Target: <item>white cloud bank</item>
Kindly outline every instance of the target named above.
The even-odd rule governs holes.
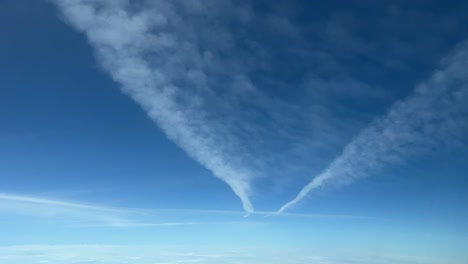
[[[242,202],[243,207],[248,213],[254,210],[249,198],[253,173],[244,166],[236,166],[239,145],[231,135],[224,132],[222,119],[230,117],[210,116],[206,109],[209,105],[221,102],[207,101],[207,95],[214,92],[209,87],[208,75],[215,74],[219,70],[215,64],[217,59],[215,53],[229,45],[229,35],[223,31],[212,27],[207,30],[194,27],[191,21],[186,21],[186,16],[194,16],[193,21],[211,16],[209,10],[231,5],[229,1],[157,1],[139,2],[144,8],[125,0],[53,0],[69,23],[78,30],[85,33],[96,54],[100,64],[109,72],[115,81],[121,84],[124,92],[130,96],[145,109],[151,119],[156,122],[169,138],[179,146],[191,157],[208,169],[217,177],[227,183]],[[231,73],[232,82],[239,89],[249,89],[248,81],[242,75],[228,69],[223,69]],[[234,7],[230,12],[236,12]]]
[[[195,263],[232,264],[236,263],[253,264],[273,263],[296,264],[341,264],[345,263],[374,264],[430,264],[441,263],[454,264],[465,263],[462,261],[446,260],[417,257],[391,257],[375,254],[334,254],[293,249],[295,250],[275,248],[250,248],[216,247],[172,247],[150,246],[130,246],[96,245],[45,246],[37,245],[0,247],[0,262],[8,264],[63,263],[121,264],[137,263],[141,264],[158,263],[162,264],[189,263]]]
[[[359,133],[357,137],[346,146],[341,155],[334,160],[331,164],[300,191],[296,198],[282,206],[277,212],[280,213],[302,200],[313,190],[325,184],[347,184],[359,178],[373,174],[385,166],[401,163],[407,158],[424,150],[428,151],[438,146],[458,144],[467,130],[468,103],[468,42],[464,42],[458,46],[453,55],[443,61],[443,67],[434,73],[429,80],[418,85],[412,95],[405,99],[398,102],[391,107],[387,115],[376,121]]]

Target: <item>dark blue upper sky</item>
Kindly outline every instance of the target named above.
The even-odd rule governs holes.
[[[432,236],[424,249],[414,249],[417,254],[426,254],[444,243],[434,256],[466,261],[467,256],[456,250],[468,245],[467,141],[468,57],[467,37],[468,5],[466,1],[215,1],[153,1],[59,0],[47,1],[3,0],[0,5],[0,223],[5,222],[8,235],[0,244],[109,244],[105,230],[85,231],[80,238],[70,239],[65,236],[53,241],[41,239],[51,223],[62,225],[147,225],[161,222],[184,225],[185,231],[164,231],[162,237],[171,238],[173,244],[184,240],[183,232],[192,232],[196,238],[208,232],[204,244],[217,245],[217,233],[202,225],[207,222],[217,225],[234,222],[236,239],[222,241],[238,245],[259,225],[260,233],[250,242],[262,244],[277,235],[296,245],[304,246],[325,241],[325,249],[342,249],[341,235],[355,242],[357,229],[364,232],[363,245],[380,244],[388,253],[401,252],[408,233],[416,244]],[[12,225],[17,221],[22,222],[24,215],[44,220],[44,226]],[[136,244],[138,232],[117,235],[127,244]],[[279,209],[287,218],[262,217]],[[332,220],[309,220],[312,214],[326,215]],[[25,231],[21,240],[13,232],[26,227],[33,231]],[[125,211],[122,215],[107,212],[107,206]],[[152,213],[161,209],[180,210],[175,213]],[[242,219],[241,209],[254,215]],[[326,230],[309,241],[315,230]],[[128,212],[130,207],[152,212]],[[143,243],[164,243],[150,238]]]

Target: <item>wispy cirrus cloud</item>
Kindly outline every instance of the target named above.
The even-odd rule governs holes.
[[[89,227],[95,226],[106,227],[162,227],[167,226],[190,225],[199,224],[194,222],[155,222],[153,218],[148,218],[146,213],[136,209],[109,207],[108,206],[96,205],[72,201],[67,201],[36,196],[0,193],[0,215],[5,215],[5,220],[14,219],[6,222],[18,222],[15,216],[20,216],[22,221],[28,221],[32,219],[36,221],[41,220],[41,221],[48,220],[56,222],[62,225]]]
[[[87,204],[54,199],[35,196],[14,194],[4,193],[0,193],[0,213],[4,213],[7,212],[11,214],[28,215],[41,217],[70,216],[81,216],[85,218],[91,217],[94,218],[106,218],[106,216],[117,216],[121,214],[129,213],[131,212],[121,209]]]
[[[181,226],[187,226],[198,225],[201,223],[197,222],[174,222],[152,223],[147,223],[131,222],[125,221],[127,222],[119,222],[107,224],[83,224],[73,225],[73,227],[162,227]]]
[[[344,149],[341,155],[336,158],[327,168],[302,189],[295,198],[281,207],[278,211],[279,214],[302,200],[313,190],[325,184],[341,185],[350,183],[359,178],[374,174],[386,166],[402,163],[410,157],[423,151],[429,151],[437,147],[455,144],[465,136],[464,132],[468,127],[468,122],[466,118],[468,114],[468,71],[468,41],[460,44],[453,54],[444,60],[442,68],[433,73],[430,79],[418,85],[413,93],[407,98],[397,102],[390,109],[387,115],[377,120],[358,134]]]
[[[130,208],[105,206],[97,204],[84,203],[79,201],[71,201],[33,195],[16,194],[6,193],[0,193],[0,215],[6,223],[12,223],[21,224],[32,220],[36,222],[51,222],[60,226],[81,227],[136,228],[169,227],[202,225],[207,224],[216,224],[221,225],[233,223],[233,219],[239,220],[246,212],[240,211],[216,210],[202,210],[178,208],[169,209],[147,208]],[[374,218],[369,216],[349,215],[284,213],[280,216],[290,218],[331,219],[370,220]],[[266,220],[265,216],[273,216],[275,212],[263,211],[254,211],[250,220],[244,219],[246,223],[261,222]],[[269,219],[270,220],[282,220],[280,219]]]

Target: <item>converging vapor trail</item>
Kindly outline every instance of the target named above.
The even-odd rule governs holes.
[[[169,138],[191,157],[228,185],[241,201],[244,210],[251,214],[254,210],[251,200],[253,183],[258,177],[302,174],[322,162],[315,158],[324,149],[331,150],[343,145],[342,128],[347,126],[346,120],[337,117],[328,100],[345,95],[343,87],[353,90],[361,99],[375,91],[367,85],[345,77],[332,80],[310,73],[311,69],[321,70],[323,63],[308,58],[333,58],[322,54],[330,52],[310,44],[293,22],[274,14],[257,14],[256,8],[244,1],[218,0],[149,1],[115,0],[49,0],[56,5],[66,21],[78,31],[84,33],[100,65],[147,114]],[[419,85],[411,96],[395,104],[387,115],[362,131],[325,170],[302,189],[295,199],[283,206],[278,212],[282,212],[305,197],[310,191],[325,184],[344,184],[375,172],[386,165],[395,164],[420,151],[455,138],[466,129],[468,68],[468,44],[464,43],[445,63],[445,68],[438,71],[426,82]],[[304,97],[292,96],[286,100],[278,95],[295,85]],[[282,77],[286,79],[302,79],[294,83],[283,82]],[[331,59],[332,63],[327,60],[326,64],[338,65],[339,60]],[[289,63],[274,63],[290,57]],[[312,56],[304,58],[302,51]],[[310,98],[311,91],[319,91]],[[284,44],[289,47],[282,52]],[[273,46],[274,40],[281,40]]]
[[[463,136],[463,132],[467,129],[468,104],[468,42],[464,42],[456,50],[452,56],[444,60],[444,67],[440,70],[436,71],[429,80],[417,86],[411,96],[394,104],[386,116],[378,120],[364,130],[352,141],[345,147],[341,155],[334,160],[326,169],[303,188],[295,198],[281,207],[276,213],[280,213],[302,200],[313,190],[325,184],[347,184],[361,177],[367,176],[388,165],[400,163],[410,156],[441,143],[449,144],[454,140]]]

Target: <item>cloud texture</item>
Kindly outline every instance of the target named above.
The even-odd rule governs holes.
[[[190,16],[193,20],[202,19],[199,13],[209,8],[218,8],[225,9],[230,7],[227,1],[182,1],[173,4],[169,1],[158,1],[146,3],[139,6],[128,1],[58,0],[55,2],[63,13],[65,19],[78,30],[86,34],[90,43],[95,50],[100,64],[110,73],[115,81],[121,84],[124,92],[130,96],[145,109],[151,119],[155,121],[168,137],[183,149],[191,157],[197,161],[230,186],[236,195],[241,199],[244,209],[248,212],[254,211],[249,196],[251,192],[252,171],[244,165],[238,166],[239,161],[235,154],[240,148],[236,138],[227,133],[225,126],[229,126],[229,113],[212,115],[206,110],[213,105],[228,105],[236,95],[229,94],[224,102],[213,94],[218,92],[229,93],[235,85],[237,93],[250,89],[249,83],[238,69],[225,69],[231,76],[225,80],[223,89],[215,90],[210,80],[227,76],[220,76],[218,67],[231,67],[227,64],[217,65],[218,53],[229,48],[230,42],[229,36],[215,27],[205,31],[185,19]],[[210,16],[206,19],[215,19]]]
[[[0,247],[0,261],[11,264],[34,263],[83,263],[104,264],[113,263],[124,264],[137,262],[142,264],[151,263],[163,263],[167,264],[178,263],[212,263],[220,264],[243,263],[249,264],[258,263],[276,263],[280,259],[282,263],[293,264],[303,264],[307,263],[314,264],[355,263],[368,264],[366,263],[393,264],[425,264],[446,263],[453,264],[464,263],[460,261],[433,259],[418,257],[386,256],[378,254],[342,254],[336,253],[334,254],[293,249],[263,248],[211,247],[172,247],[150,246],[126,246],[104,245],[81,245],[47,246],[36,245],[32,246],[23,246]]]
[[[282,212],[306,197],[309,192],[326,184],[342,185],[347,184],[361,177],[368,176],[376,173],[385,166],[399,164],[415,154],[436,149],[436,147],[458,144],[466,136],[465,132],[468,127],[467,119],[468,111],[468,75],[468,42],[460,44],[452,55],[444,60],[441,69],[435,71],[428,80],[418,85],[410,96],[394,104],[385,116],[377,120],[363,130],[344,148],[343,153],[334,160],[331,164],[300,191],[296,198],[282,206],[278,212]]]

